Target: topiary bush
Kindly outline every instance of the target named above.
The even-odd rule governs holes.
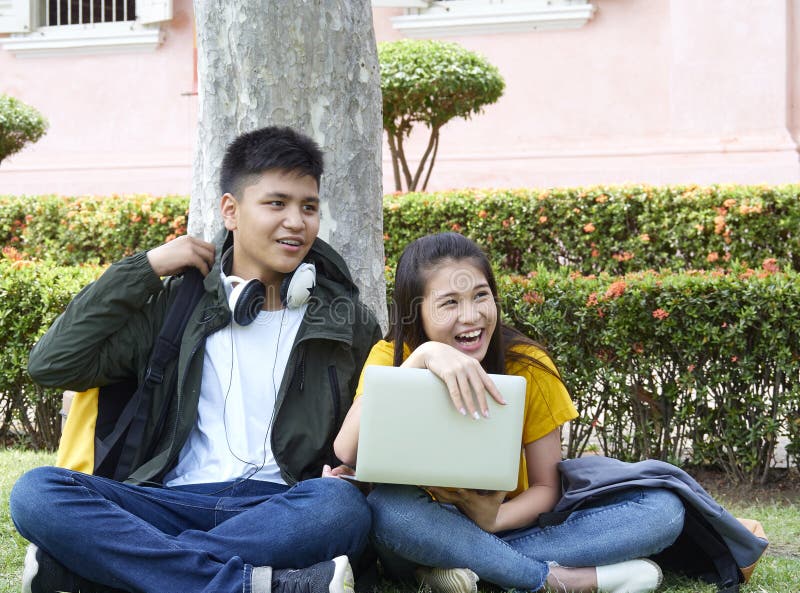
[[[47,120],[34,108],[11,96],[4,94],[0,94],[0,163],[9,156],[21,150],[26,144],[38,141],[46,132],[49,124]]]
[[[379,43],[378,51],[380,65],[383,114],[383,126],[387,133],[392,160],[396,191],[402,190],[403,180],[408,191],[419,189],[425,190],[437,155],[441,127],[455,117],[468,118],[481,112],[484,106],[496,102],[502,94],[505,84],[497,68],[480,56],[455,43],[438,41],[405,39],[398,41]],[[405,150],[404,141],[416,124],[422,124],[430,130],[429,140],[416,170],[412,173]]]

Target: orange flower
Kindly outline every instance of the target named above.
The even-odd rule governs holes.
[[[548,221],[548,217],[546,216],[540,216],[539,219],[538,218],[540,224],[543,224],[547,222]]]
[[[650,238],[649,234],[645,233],[639,236],[640,241],[644,243],[649,243],[651,239]]]
[[[523,294],[523,299],[526,303],[531,304],[542,304],[544,301],[544,297],[536,292],[534,291]]]
[[[774,273],[779,271],[777,264],[777,260],[774,258],[765,258],[762,263],[762,269],[767,272]]]
[[[712,263],[718,261],[719,257],[719,256],[718,252],[710,252],[706,258],[709,263]]]
[[[617,298],[621,296],[625,293],[627,286],[625,282],[621,280],[612,283],[607,290],[605,294],[605,299]]]
[[[484,219],[488,216],[488,214],[486,210],[480,210],[478,214],[479,218]]]
[[[455,232],[460,232],[462,229],[461,225],[458,223],[453,223],[451,227],[451,230]]]
[[[595,231],[596,227],[590,222],[583,226],[583,231],[586,233],[591,233]]]
[[[10,246],[2,247],[2,255],[6,258],[12,261],[19,261],[24,258],[21,253],[15,248]]]
[[[742,204],[739,209],[740,214],[746,215],[751,214],[760,214],[762,211],[762,205],[757,205],[751,206]]]
[[[663,320],[669,317],[669,313],[666,310],[659,308],[652,312],[652,316],[657,319],[662,320]]]

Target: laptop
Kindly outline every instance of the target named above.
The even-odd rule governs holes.
[[[365,372],[355,480],[369,482],[511,491],[517,487],[520,458],[526,384],[524,377],[504,375],[489,375],[506,401],[506,405],[498,404],[487,394],[490,417],[478,420],[461,414],[455,409],[443,381],[426,369],[379,366],[367,366]]]

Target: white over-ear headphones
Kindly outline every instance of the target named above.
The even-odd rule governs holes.
[[[237,276],[226,276],[224,282],[226,286],[232,288],[228,298],[228,303],[233,315],[234,321],[241,326],[246,326],[253,322],[262,309],[266,295],[266,287],[259,279],[253,279],[246,281]],[[311,263],[303,262],[290,274],[283,279],[280,288],[280,298],[283,306],[289,308],[297,308],[307,303],[315,287],[316,277],[315,266]]]

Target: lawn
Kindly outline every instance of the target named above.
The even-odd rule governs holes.
[[[767,490],[749,491],[743,497],[741,492],[730,497],[726,494],[716,493],[714,488],[704,484],[734,515],[761,520],[770,540],[770,546],[758,566],[751,582],[742,588],[742,593],[800,593],[800,501],[795,490],[771,492]],[[8,498],[10,490],[17,477],[27,469],[40,465],[53,462],[55,455],[10,449],[0,451],[0,593],[17,593],[20,589],[20,577],[26,542],[16,534],[8,513]],[[663,593],[714,593],[714,587],[666,575],[665,583],[659,591]],[[381,593],[416,593],[411,590],[403,591],[388,585]]]

